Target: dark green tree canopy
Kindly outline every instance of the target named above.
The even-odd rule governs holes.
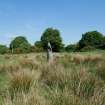
[[[37,41],[33,44],[37,47],[42,47],[42,42],[41,41]]]
[[[7,52],[8,48],[4,45],[0,45],[0,54],[5,54]]]
[[[60,34],[59,30],[51,28],[47,28],[44,32],[42,36],[41,37],[42,44],[45,50],[47,47],[47,43],[50,42],[52,46],[53,51],[58,52],[63,48],[62,39],[60,35]]]
[[[22,43],[28,43],[27,39],[26,38],[22,36],[19,36],[15,38],[10,44],[10,49],[13,48],[19,48]]]
[[[88,32],[82,35],[82,38],[79,42],[79,47],[80,49],[86,46],[91,46],[97,48],[98,48],[103,45],[103,40],[104,36],[100,33],[97,31],[90,31],[92,32]]]
[[[43,46],[41,41],[36,41],[34,45],[35,51],[36,52],[43,52],[44,51]]]
[[[77,50],[76,49],[77,45],[75,44],[70,44],[65,47],[65,51],[69,52],[73,52]]]
[[[14,49],[14,51],[18,51],[17,50],[17,48],[20,52],[25,53],[29,52],[29,51],[31,47],[31,46],[25,37],[21,36],[19,36],[15,38],[10,44],[10,49]],[[16,53],[17,52],[15,52],[15,53]]]
[[[31,45],[29,43],[25,42],[24,42],[20,44],[20,48],[19,46],[21,52],[24,53],[29,53],[31,48]]]

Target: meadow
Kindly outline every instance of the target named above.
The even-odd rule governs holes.
[[[0,105],[105,105],[105,51],[93,51],[95,52],[67,53],[55,53],[54,56],[53,62],[49,63],[47,62],[45,53],[20,54],[8,55],[9,54],[1,55],[0,56]]]

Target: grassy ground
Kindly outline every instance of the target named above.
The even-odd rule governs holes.
[[[31,54],[9,55],[0,55],[0,105],[105,105],[105,51],[94,51],[96,52],[68,53],[54,54],[54,59],[52,62],[48,63],[46,60],[46,55],[41,53],[37,54]]]

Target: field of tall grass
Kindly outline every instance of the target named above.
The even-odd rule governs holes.
[[[39,53],[37,54],[31,54],[9,55],[0,55],[0,105],[105,105],[105,56],[104,52],[92,52],[88,53],[68,53],[54,54],[54,58],[52,63],[48,63],[46,59],[46,54]]]

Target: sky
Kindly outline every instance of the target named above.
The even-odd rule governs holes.
[[[83,33],[96,30],[104,34],[105,36],[105,0],[0,0],[0,44],[2,44],[9,45],[10,41],[17,36],[25,36],[31,44],[34,44],[34,42],[40,40],[41,35],[42,35],[45,30],[45,29],[50,27],[58,29],[60,31],[62,39],[64,44],[70,44],[78,42],[81,38]]]

